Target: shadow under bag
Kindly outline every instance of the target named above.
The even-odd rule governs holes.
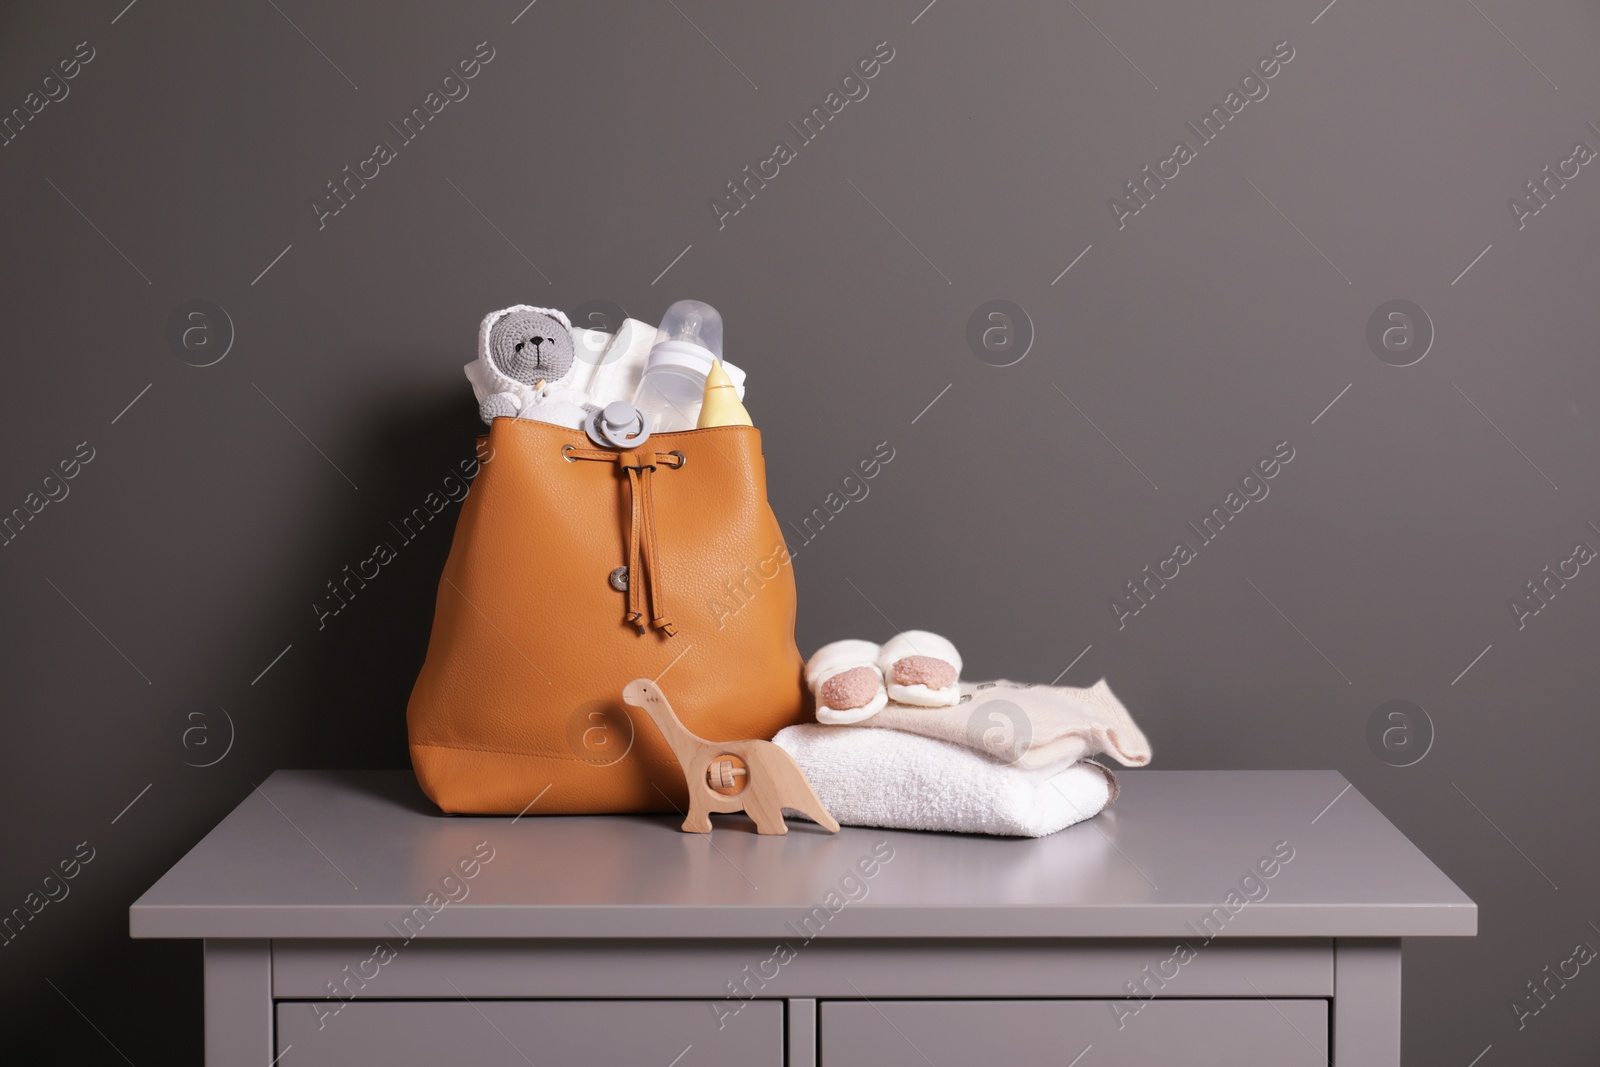
[[[526,419],[496,418],[478,454],[487,456],[463,504],[439,589],[427,655],[406,714],[413,767],[423,791],[446,813],[545,814],[682,811],[686,804],[685,780],[666,742],[646,717],[631,718],[621,699],[624,686],[639,676],[661,681],[689,730],[709,740],[764,739],[809,716],[801,660],[793,635],[797,596],[785,540],[768,502],[759,430],[736,425],[651,435],[639,449],[599,449],[580,431]]]

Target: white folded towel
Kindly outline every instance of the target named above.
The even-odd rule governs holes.
[[[897,731],[803,723],[783,729],[772,740],[794,758],[820,799],[841,824],[1042,838],[1097,814],[1115,798],[1117,785],[1109,770],[1089,761],[1030,770],[1006,765],[961,745]]]

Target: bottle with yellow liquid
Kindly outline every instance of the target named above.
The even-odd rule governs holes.
[[[753,426],[751,417],[739,399],[735,385],[719,359],[707,373],[702,403],[696,426],[701,428],[736,425]]]

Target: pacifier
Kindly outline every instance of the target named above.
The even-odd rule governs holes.
[[[632,404],[625,401],[614,401],[588,415],[584,421],[584,428],[588,437],[598,445],[620,449],[634,448],[644,443],[650,436],[650,431],[640,410]]]

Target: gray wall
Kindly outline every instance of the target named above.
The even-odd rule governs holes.
[[[322,630],[310,605],[471,451],[477,421],[461,369],[484,311],[522,300],[568,308],[607,300],[648,321],[687,294],[719,306],[767,443],[774,510],[793,529],[882,441],[895,459],[798,553],[801,646],[917,625],[950,633],[976,675],[1115,685],[1169,767],[1337,767],[1482,905],[1479,938],[1407,945],[1406,1061],[1593,1063],[1600,977],[1577,978],[1519,1031],[1511,1001],[1581,940],[1598,946],[1594,698],[1600,573],[1586,566],[1524,625],[1509,602],[1581,540],[1600,549],[1593,302],[1600,243],[1600,167],[1586,166],[1521,225],[1507,198],[1600,136],[1600,12],[1579,2],[1112,4],[835,3],[760,7],[712,0],[600,5],[559,0],[341,4],[100,0],[7,7],[0,19],[0,107],[17,107],[82,40],[94,54],[0,153],[5,224],[0,511],[56,495],[0,552],[5,611],[2,908],[19,905],[83,841],[95,858],[0,954],[8,1040],[40,1046],[39,1062],[197,1062],[198,948],[128,941],[125,906],[274,767],[404,765],[403,705],[423,652],[453,507]],[[811,144],[787,131],[883,40],[894,55]],[[389,129],[485,40],[494,56],[410,145]],[[1209,545],[1188,530],[1282,441],[1294,455]],[[1283,40],[1294,54],[1209,144],[1188,130]],[[796,157],[721,226],[709,201],[781,139]],[[312,201],[383,138],[398,151],[337,215],[318,220]],[[1184,139],[1195,153],[1138,212],[1118,220],[1109,201]],[[1120,617],[1111,602],[1185,538],[1198,550],[1136,615]],[[969,318],[988,300],[1012,302],[1012,348],[969,348]],[[1410,347],[1396,319],[1395,352],[1368,341],[1369,319],[1393,299],[1413,302]],[[216,310],[181,342],[191,300]],[[94,458],[46,484],[85,441]],[[1392,699],[1426,709],[1389,721]]]

